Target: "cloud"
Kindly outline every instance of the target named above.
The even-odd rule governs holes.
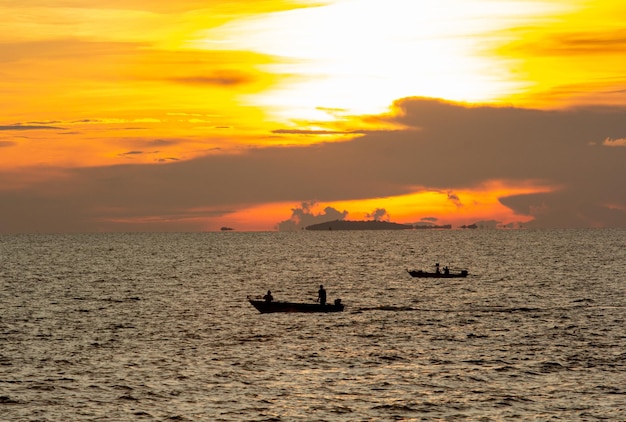
[[[472,107],[425,98],[408,98],[397,102],[398,116],[386,116],[392,123],[406,126],[408,130],[383,133],[369,133],[350,141],[307,146],[255,148],[232,154],[217,153],[189,160],[168,161],[158,165],[136,164],[55,170],[63,176],[35,178],[38,168],[29,169],[24,175],[30,182],[17,191],[6,187],[15,185],[16,173],[0,173],[0,231],[120,230],[143,230],[143,225],[116,225],[113,221],[151,216],[163,216],[159,230],[200,230],[203,226],[197,220],[202,213],[214,215],[224,210],[244,209],[267,203],[302,203],[293,209],[291,218],[278,224],[279,229],[302,227],[326,219],[342,219],[348,212],[330,208],[316,214],[312,197],[319,203],[389,197],[424,191],[449,192],[452,202],[459,191],[483,186],[494,180],[562,187],[550,193],[514,196],[503,193],[499,202],[520,214],[534,218],[526,227],[567,227],[626,226],[626,191],[622,188],[626,175],[626,149],[591,144],[596,139],[622,139],[626,130],[626,108],[594,108],[553,111],[477,106]],[[128,156],[140,153],[138,149],[127,151]]]
[[[14,125],[0,125],[0,131],[16,131],[39,130],[60,130],[65,129],[61,127],[42,125],[28,125],[16,124]]]
[[[155,147],[159,147],[177,145],[181,143],[179,140],[158,139],[146,142],[146,145]]]
[[[134,150],[132,151],[125,152],[123,153],[119,153],[118,156],[126,156],[141,155],[146,153],[144,151],[140,151]]]
[[[456,194],[452,192],[448,192],[447,194],[448,196],[448,200],[455,204],[458,207],[463,207],[463,204],[457,194]]]
[[[0,141],[0,148],[7,147],[11,147],[16,145],[18,144],[12,141]]]
[[[526,46],[533,54],[554,56],[555,55],[563,55],[567,56],[576,55],[595,56],[608,53],[621,54],[626,46],[626,30],[622,29],[610,31],[600,27],[595,31],[559,32],[545,36],[541,43]]]
[[[248,84],[254,81],[255,79],[252,75],[246,74],[239,71],[219,71],[207,76],[193,76],[170,78],[171,81],[184,84],[199,85],[208,85],[229,87],[237,85]]]
[[[313,209],[316,204],[313,200],[310,202],[303,202],[299,208],[293,208],[291,218],[277,224],[277,229],[280,231],[290,231],[299,230],[311,225],[330,221],[343,220],[348,215],[347,211],[340,212],[332,207],[326,207],[321,213],[315,214]]]
[[[371,214],[367,214],[367,217],[376,221],[390,221],[390,217],[386,210],[383,208],[376,208]]]

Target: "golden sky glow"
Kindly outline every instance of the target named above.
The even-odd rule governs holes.
[[[467,224],[481,220],[497,220],[503,224],[534,221],[543,205],[518,202],[523,195],[539,202],[542,194],[575,195],[567,183],[578,178],[553,171],[543,158],[555,151],[548,148],[539,153],[546,141],[568,146],[567,116],[549,113],[569,108],[613,106],[612,114],[626,105],[626,48],[625,5],[622,1],[550,0],[444,0],[433,2],[402,0],[198,1],[125,0],[93,1],[0,0],[0,192],[32,204],[58,190],[81,196],[76,214],[86,216],[83,230],[138,229],[191,230],[214,230],[225,224],[248,230],[271,230],[303,203],[316,203],[313,214],[329,206],[355,219],[368,218],[375,209],[384,209],[394,222],[417,222],[426,217],[440,223]],[[135,181],[150,173],[154,181],[168,186],[182,205],[176,207],[151,197],[145,208],[106,196],[104,182],[136,170]],[[524,132],[532,123],[506,128],[493,121],[502,137],[491,139],[492,129],[481,118],[501,113],[494,108],[483,108],[477,119],[467,123],[461,116],[476,107],[516,107],[520,118],[540,110],[535,119],[547,128],[533,133],[533,139],[545,139],[535,154],[526,148]],[[576,147],[558,157],[585,157],[577,145],[593,146],[601,158],[607,149],[622,155],[626,133],[617,119],[607,118],[606,127],[576,130]],[[464,168],[472,183],[450,178],[431,165],[420,174],[425,151],[446,155],[426,158],[443,162],[451,156],[459,169],[465,156],[481,162],[480,166]],[[526,154],[528,175],[516,170],[500,157],[514,150]],[[381,168],[376,179],[368,180],[370,193],[354,175],[358,159],[364,168]],[[607,214],[626,209],[621,197],[597,198]],[[198,178],[208,193],[179,198],[180,185],[193,186]],[[105,198],[96,205],[80,187],[92,184],[100,187]],[[415,154],[415,169],[407,165],[409,153],[393,155],[389,143]],[[433,113],[443,107],[461,119],[452,121]],[[27,222],[0,226],[0,231],[19,231]],[[571,217],[572,224],[583,224],[592,217]],[[20,214],[16,201],[6,221]],[[327,164],[307,162],[322,154]],[[248,193],[248,184],[262,181],[262,185]],[[295,179],[303,186],[286,193]],[[445,107],[434,98],[457,102]],[[49,230],[66,230],[60,223]],[[506,150],[498,141],[512,142]],[[128,198],[146,194],[128,192]],[[506,205],[499,199],[514,198]],[[434,100],[402,100],[411,97]]]
[[[427,191],[403,196],[352,201],[342,201],[314,205],[310,211],[314,214],[320,214],[324,207],[331,207],[340,211],[347,210],[359,210],[348,214],[346,220],[370,220],[377,209],[384,203],[386,212],[384,219],[396,222],[401,221],[407,223],[432,223],[433,219],[441,224],[450,224],[455,227],[472,224],[477,221],[495,221],[513,223],[515,228],[527,222],[531,218],[514,214],[510,209],[502,205],[497,199],[503,196],[552,191],[553,187],[531,185],[523,186],[506,185],[499,182],[492,182],[479,189],[457,192],[447,192]],[[253,221],[258,222],[255,216],[263,215],[271,217],[263,223],[270,225],[276,219],[275,215],[282,215],[285,219],[290,216],[286,212],[292,204],[284,203],[240,211],[224,217],[224,221],[243,230],[254,230]],[[416,219],[416,215],[425,220]]]

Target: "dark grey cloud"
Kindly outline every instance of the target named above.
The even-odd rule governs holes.
[[[602,145],[606,139],[626,138],[626,108],[596,108],[555,111],[486,107],[469,107],[423,98],[408,98],[396,103],[403,115],[390,120],[407,127],[406,131],[366,134],[351,141],[326,143],[310,146],[255,148],[236,154],[215,154],[191,160],[166,162],[161,164],[134,164],[65,170],[63,178],[50,178],[29,184],[18,191],[2,187],[14,185],[15,174],[0,174],[0,231],[99,229],[143,230],[145,226],[117,225],[108,221],[154,216],[162,217],[161,230],[198,230],[191,220],[201,215],[272,202],[308,203],[313,199],[322,203],[409,194],[421,189],[448,192],[451,201],[459,200],[454,192],[479,187],[490,180],[505,180],[515,184],[531,181],[547,186],[559,186],[556,192],[500,198],[502,203],[520,214],[533,216],[534,221],[526,226],[549,227],[626,226],[626,190],[622,187],[626,176],[626,147]],[[294,219],[316,217],[305,206],[292,210]],[[340,217],[344,211],[328,210],[328,214]]]
[[[423,130],[413,136],[422,143],[421,153],[425,157],[429,157],[446,166],[422,165],[424,172],[416,172],[425,185],[438,188],[475,186],[488,179],[525,180],[537,180],[549,185],[563,186],[557,192],[500,199],[503,204],[522,214],[535,216],[535,221],[529,225],[548,227],[626,226],[626,190],[619,187],[626,174],[626,149],[622,147],[611,148],[602,145],[605,139],[623,139],[626,132],[626,108],[618,107],[583,108],[558,111],[545,111],[510,108],[478,107],[463,107],[445,102],[417,98],[401,100],[398,105],[405,113],[398,121]],[[451,170],[442,173],[443,167]]]
[[[134,151],[129,151],[117,154],[119,155],[117,156],[127,156],[142,155],[146,153],[144,151],[132,150]]]

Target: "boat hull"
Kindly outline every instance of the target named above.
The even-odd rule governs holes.
[[[459,273],[451,273],[445,274],[447,273],[426,272],[419,270],[406,270],[412,277],[421,278],[463,278],[467,277],[468,273],[465,269]]]
[[[252,306],[253,306],[261,313],[275,313],[279,312],[286,313],[312,313],[316,312],[319,313],[342,312],[344,309],[344,305],[340,303],[321,305],[318,303],[304,303],[282,302],[268,302],[261,300],[248,299]]]

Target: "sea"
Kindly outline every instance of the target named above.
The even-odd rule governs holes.
[[[452,230],[153,233],[0,235],[0,421],[626,421],[626,229],[498,230]],[[343,313],[315,314],[260,314],[246,300],[271,290],[275,300],[313,302],[320,284],[327,290],[329,302],[339,297],[346,306]],[[455,270],[468,269],[467,279],[412,279],[406,269],[432,270],[436,262]]]

